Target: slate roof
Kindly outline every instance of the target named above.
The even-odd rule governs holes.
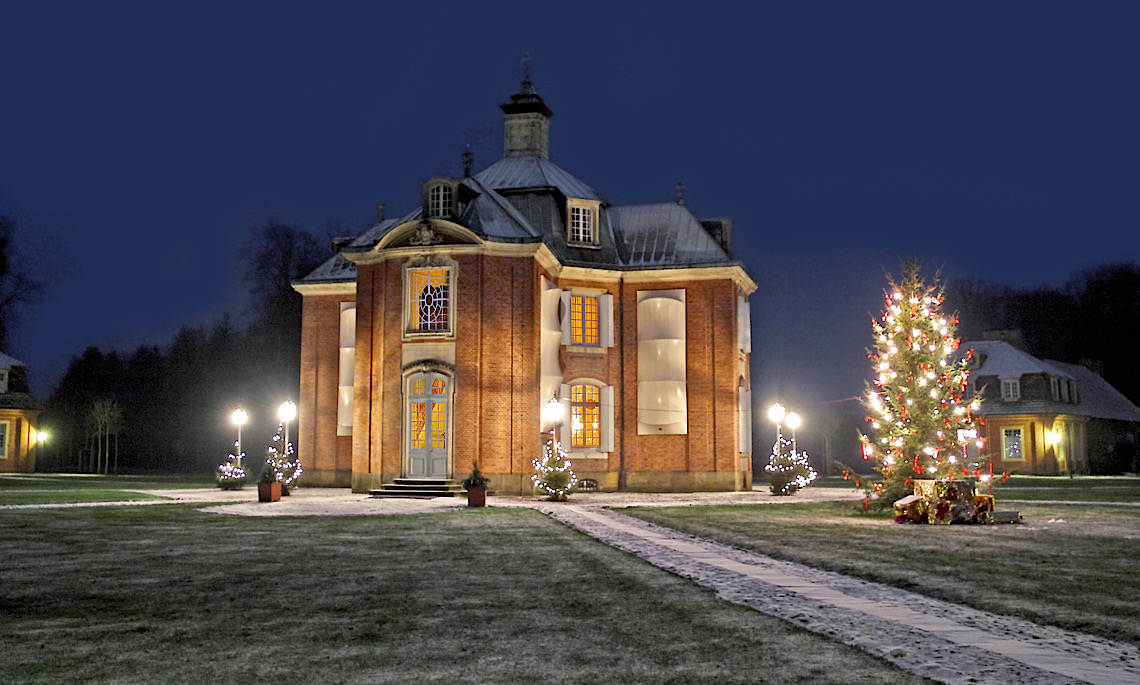
[[[1014,402],[1003,402],[1000,397],[984,397],[979,414],[985,416],[1062,414],[1091,418],[1131,421],[1140,421],[1140,410],[1099,375],[1083,366],[1036,358],[1004,341],[980,341],[960,344],[959,351],[963,353],[973,348],[975,355],[982,355],[980,365],[971,371],[973,377],[995,376],[1001,379],[1019,378],[1025,374],[1041,374],[1075,382],[1078,401],[1074,403],[1036,399],[1025,399]]]
[[[625,264],[636,266],[685,265],[708,264],[731,261],[730,257],[720,245],[704,228],[699,221],[685,206],[672,203],[613,207],[608,213],[614,232],[622,238],[626,254]]]
[[[496,191],[510,189],[544,188],[551,187],[556,188],[566,197],[577,198],[605,202],[602,196],[586,184],[548,160],[540,156],[507,156],[477,174],[475,178],[485,186]]]

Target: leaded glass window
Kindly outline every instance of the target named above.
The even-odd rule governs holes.
[[[450,312],[449,269],[442,267],[408,269],[408,292],[409,332],[449,332]]]

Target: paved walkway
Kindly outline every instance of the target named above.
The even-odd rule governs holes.
[[[1134,646],[980,611],[887,586],[771,558],[663,528],[613,511],[613,507],[698,505],[739,503],[764,504],[863,498],[860,491],[810,487],[790,498],[773,496],[766,492],[669,494],[579,493],[567,504],[528,498],[493,496],[488,503],[496,507],[531,507],[608,544],[718,592],[721,598],[753,608],[862,649],[910,671],[944,683],[1069,684],[1135,685],[1140,682],[1140,651]],[[2,508],[73,506],[119,506],[180,502],[201,503],[203,510],[222,514],[264,516],[372,515],[440,512],[465,508],[465,502],[457,498],[417,499],[378,499],[341,489],[301,488],[277,503],[261,504],[250,491],[191,490],[150,492],[172,499],[72,505],[22,505]]]

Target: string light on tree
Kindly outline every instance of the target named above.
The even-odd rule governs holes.
[[[889,274],[883,314],[873,321],[875,348],[870,354],[874,378],[865,396],[866,420],[874,437],[862,435],[864,458],[873,461],[882,478],[874,487],[882,500],[890,503],[912,492],[914,478],[946,480],[969,471],[966,448],[977,439],[975,416],[979,401],[967,402],[963,397],[968,385],[968,355],[956,360],[959,341],[954,332],[959,320],[942,312],[943,292],[936,275],[929,284],[921,276],[921,263],[914,261],[902,264],[902,279],[897,283]]]
[[[532,475],[532,483],[539,489],[547,493],[551,500],[564,501],[577,484],[578,480],[571,467],[571,463],[567,458],[567,453],[555,435],[564,414],[562,405],[555,396],[542,409],[543,418],[551,424],[550,438],[545,445],[542,459],[536,458],[532,461],[536,473]]]
[[[774,404],[769,411],[769,418],[777,425],[777,435],[768,464],[765,467],[771,492],[777,495],[791,495],[817,478],[818,474],[810,465],[807,454],[798,452],[795,443],[795,430],[800,424],[800,417],[794,412],[789,413],[779,404]],[[793,432],[791,441],[784,437],[781,428],[781,421],[786,421]]]
[[[237,425],[238,433],[234,453],[229,455],[226,462],[219,466],[216,471],[216,476],[219,487],[223,489],[241,489],[247,477],[247,473],[242,466],[245,455],[241,448],[241,428],[248,418],[246,412],[238,407],[231,415],[232,422]]]

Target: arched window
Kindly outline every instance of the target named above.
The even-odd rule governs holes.
[[[450,306],[448,268],[426,268],[408,269],[408,276],[409,332],[449,332]]]
[[[592,385],[583,384],[571,386],[571,446],[575,448],[593,447],[598,449],[601,445],[601,401],[599,388]]]

